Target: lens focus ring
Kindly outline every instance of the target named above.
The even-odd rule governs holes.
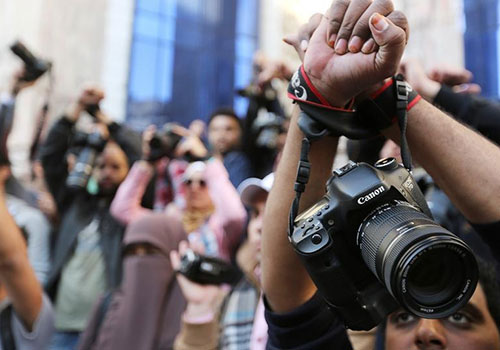
[[[472,252],[463,241],[436,223],[420,211],[406,203],[397,202],[383,207],[367,216],[358,230],[358,245],[365,263],[392,295],[408,310],[421,317],[446,317],[464,305],[472,294],[477,283],[477,265]]]

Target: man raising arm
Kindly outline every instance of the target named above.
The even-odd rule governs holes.
[[[353,0],[348,6],[342,1],[335,1],[328,13],[328,20],[324,18],[308,43],[304,59],[304,68],[312,83],[332,106],[343,107],[351,99],[379,85],[396,71],[407,39],[406,21],[401,14],[392,10],[392,3],[385,1],[366,2]],[[407,137],[414,155],[470,221],[477,223],[487,223],[500,219],[500,208],[495,198],[491,198],[491,193],[498,193],[500,182],[491,174],[497,174],[500,169],[500,149],[474,132],[461,125],[424,101],[418,101],[409,112]],[[292,249],[287,239],[288,211],[294,195],[293,186],[303,136],[293,118],[282,160],[277,172],[275,185],[268,202],[263,235],[263,285],[269,307],[277,313],[289,311],[304,304],[315,293],[315,288]],[[314,203],[324,194],[324,184],[329,176],[335,141],[324,139],[312,145],[309,157],[312,165],[312,171],[307,189],[302,198],[300,211]],[[342,48],[343,44],[338,48],[326,39],[334,37],[335,32],[349,39],[349,52]],[[395,125],[383,132],[398,142],[399,130]],[[342,27],[332,28],[335,23],[342,23]],[[374,40],[376,45],[370,45],[369,40]],[[303,44],[295,46],[303,50]],[[358,39],[351,37],[354,32]]]

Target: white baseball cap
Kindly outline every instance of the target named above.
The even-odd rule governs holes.
[[[206,165],[204,162],[200,161],[196,161],[194,162],[189,164],[182,176],[183,181],[189,180],[196,173],[204,173],[206,169]]]
[[[240,195],[242,202],[246,205],[250,205],[254,199],[257,194],[262,192],[269,193],[272,187],[274,180],[274,173],[270,173],[262,179],[256,178],[248,178],[241,182],[237,189]]]

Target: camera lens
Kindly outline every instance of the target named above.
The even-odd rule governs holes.
[[[460,294],[461,282],[465,277],[462,270],[453,271],[456,267],[462,265],[458,255],[448,249],[439,248],[428,251],[417,260],[408,272],[408,290],[411,296],[421,304],[432,306],[439,306],[454,296]]]
[[[419,210],[405,202],[395,202],[372,213],[364,220],[358,232],[358,244],[363,258],[368,267],[385,286],[400,304],[415,315],[428,318],[439,318],[449,316],[465,305],[474,292],[478,277],[476,260],[470,248],[460,239],[436,223]]]

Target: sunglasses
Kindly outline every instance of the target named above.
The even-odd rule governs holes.
[[[188,186],[189,187],[196,183],[201,187],[203,188],[207,186],[207,185],[206,181],[202,179],[198,180],[195,180],[189,179],[185,181],[184,180],[184,184]]]

